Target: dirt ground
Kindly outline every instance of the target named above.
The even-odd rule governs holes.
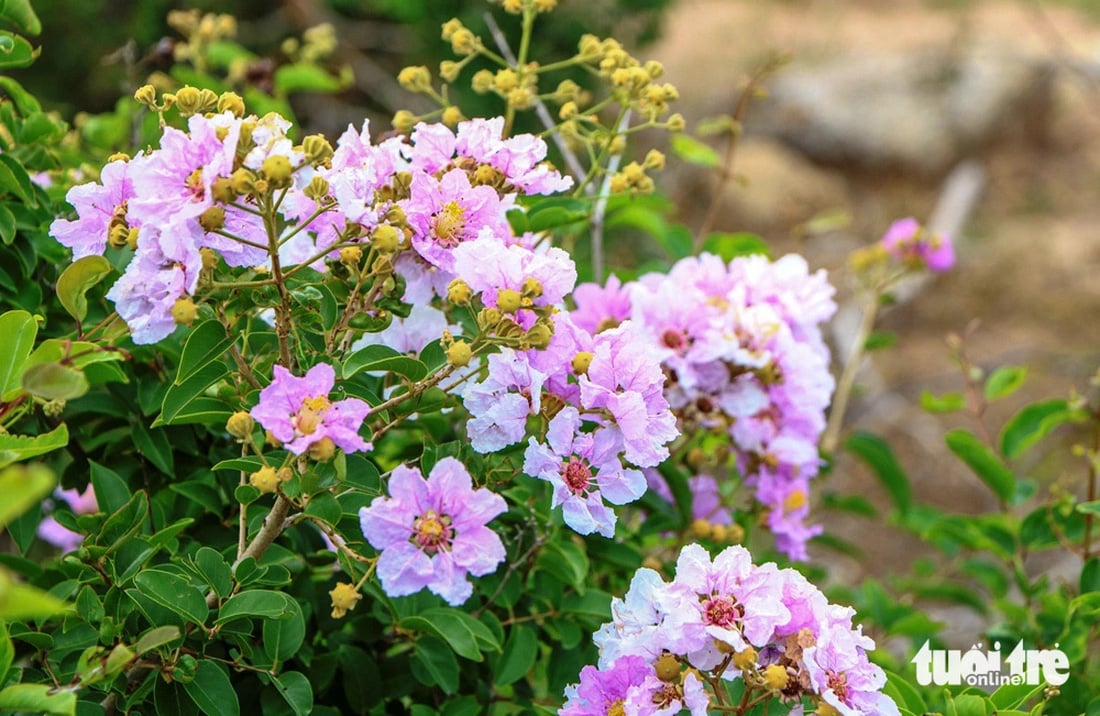
[[[906,53],[976,42],[998,45],[1049,62],[1057,71],[1048,125],[1039,140],[1003,142],[977,157],[987,172],[985,191],[958,239],[960,259],[957,269],[930,282],[915,299],[886,313],[879,328],[898,332],[898,343],[875,356],[850,413],[850,424],[888,435],[913,479],[916,499],[968,512],[996,508],[992,495],[960,464],[946,455],[941,436],[946,428],[967,423],[957,416],[932,417],[917,408],[920,390],[958,390],[963,383],[944,343],[947,332],[962,332],[973,318],[981,324],[968,343],[971,359],[985,368],[1027,362],[1032,371],[1024,391],[992,409],[987,422],[994,429],[1025,400],[1067,394],[1072,385],[1084,389],[1100,362],[1100,279],[1100,240],[1100,72],[1088,79],[1082,69],[1100,69],[1100,24],[1066,5],[999,0],[937,3],[915,0],[679,0],[659,44],[644,53],[665,62],[667,78],[681,90],[681,109],[690,122],[731,110],[740,77],[772,49],[793,52],[792,72],[853,53]],[[843,258],[852,247],[875,240],[892,219],[910,215],[927,220],[942,187],[942,177],[856,176],[842,167],[822,168],[787,149],[749,135],[744,140],[734,168],[748,180],[727,192],[720,230],[755,230],[771,240],[779,253],[802,250],[814,264],[828,268],[843,297],[848,290]],[[852,584],[866,574],[904,571],[921,549],[919,543],[894,530],[867,538],[867,521],[842,519],[829,526],[866,549],[866,559],[858,561],[819,550],[837,578]],[[1038,452],[1017,466],[1045,480],[1083,491],[1083,466],[1049,462]],[[829,479],[829,489],[863,493],[885,505],[883,490],[857,464],[843,459]],[[813,216],[838,210],[852,216],[847,229],[799,240],[800,227]],[[961,612],[942,612],[961,642],[974,637],[979,626]],[[1076,573],[1080,560],[1040,558],[1031,567],[1060,574]],[[697,227],[703,207],[690,199],[699,182],[680,194],[683,219]]]

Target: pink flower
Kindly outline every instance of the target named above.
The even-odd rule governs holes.
[[[529,306],[542,307],[560,304],[574,286],[577,278],[576,267],[568,253],[557,247],[536,251],[517,244],[510,245],[486,228],[476,239],[459,245],[453,251],[453,271],[469,285],[474,293],[480,293],[486,307],[496,307],[500,290],[510,289],[523,294],[530,302]],[[533,323],[535,317],[531,314],[529,323]]]
[[[125,161],[113,161],[104,166],[101,175],[101,184],[91,182],[72,187],[65,198],[77,211],[77,220],[57,219],[51,224],[50,233],[62,244],[72,249],[74,260],[89,255],[104,254],[112,222],[116,220],[126,221],[127,215],[127,203],[134,195],[133,184],[129,175],[130,163]]]
[[[622,449],[622,441],[616,431],[601,428],[591,433],[580,432],[581,418],[576,408],[566,407],[551,420],[547,431],[546,444],[540,444],[532,437],[525,453],[524,472],[550,482],[554,486],[552,507],[562,506],[564,522],[580,534],[598,532],[606,537],[614,537],[616,514],[604,504],[604,499],[613,504],[625,504],[641,497],[646,488],[645,478],[639,470],[624,468],[618,457]]]
[[[632,308],[629,292],[624,288],[618,277],[612,274],[608,278],[604,287],[594,283],[585,283],[576,287],[572,297],[578,307],[571,313],[572,321],[590,333],[595,334],[607,329],[616,327],[630,317]]]
[[[886,682],[886,676],[882,669],[868,660],[864,646],[869,640],[859,632],[840,625],[834,625],[822,631],[814,645],[805,649],[803,655],[805,669],[815,691],[831,706],[844,716],[899,716],[900,712],[893,700],[880,692]]]
[[[646,676],[642,683],[630,689],[625,704],[625,713],[631,716],[678,716],[685,708],[693,716],[707,716],[710,701],[701,681],[695,673],[687,672],[680,683],[660,680],[655,673]]]
[[[360,437],[359,430],[370,411],[369,405],[360,399],[350,398],[333,402],[328,397],[334,386],[334,371],[331,365],[320,363],[311,368],[303,377],[295,377],[285,368],[276,364],[274,368],[274,381],[261,391],[258,404],[251,410],[251,415],[290,451],[299,455],[304,454],[316,442],[328,437],[338,447],[347,452],[371,450],[371,445]]]
[[[389,479],[390,497],[378,497],[360,511],[361,528],[368,542],[381,552],[377,566],[377,573],[387,594],[394,597],[412,594],[426,587],[456,607],[472,595],[472,586],[466,575],[482,576],[493,572],[506,555],[501,539],[486,524],[507,509],[504,499],[485,488],[473,490],[471,476],[460,462],[448,457],[437,462],[426,481],[419,469],[400,466],[394,469]]]
[[[565,691],[566,702],[559,712],[559,716],[608,716],[616,706],[624,713],[623,709],[629,695],[634,688],[641,686],[654,672],[653,667],[639,656],[624,656],[616,661],[609,669],[602,670],[590,665],[586,666],[581,670],[579,683],[567,687]]]
[[[84,535],[73,531],[61,525],[52,514],[43,519],[37,528],[36,533],[39,538],[60,549],[62,553],[73,552],[83,543]],[[90,514],[99,510],[93,487],[89,484],[83,492],[74,489],[62,490],[55,490],[54,497],[64,501],[75,515]]]
[[[888,229],[880,241],[881,245],[890,256],[902,263],[916,267],[925,267],[935,273],[945,272],[951,269],[955,262],[954,248],[950,237],[945,234],[932,233],[925,229],[912,217],[896,220]]]
[[[467,424],[467,432],[472,449],[482,453],[494,452],[522,440],[526,432],[527,417],[539,413],[543,385],[547,375],[531,367],[524,355],[505,347],[499,354],[490,355],[487,361],[488,375],[486,379],[467,388],[463,396],[464,405],[473,417]]]

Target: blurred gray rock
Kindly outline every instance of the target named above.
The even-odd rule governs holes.
[[[747,130],[777,139],[818,163],[853,170],[941,174],[962,158],[979,154],[986,147],[1011,137],[1028,141],[1042,141],[1052,106],[1054,68],[1051,63],[998,49],[969,48],[952,53],[945,50],[899,55],[850,56],[816,67],[784,70],[770,84],[770,96],[750,111]]]

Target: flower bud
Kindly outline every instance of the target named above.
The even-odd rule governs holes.
[[[517,109],[526,109],[532,106],[534,98],[534,94],[530,88],[526,87],[518,87],[508,92],[507,97],[508,104]]]
[[[733,658],[733,663],[736,668],[743,670],[749,669],[756,664],[758,655],[755,649],[751,646],[747,646],[745,649],[736,653]]]
[[[494,76],[491,70],[483,69],[476,72],[472,78],[471,82],[471,86],[474,92],[478,94],[485,94],[492,88],[494,81]]]
[[[594,358],[594,353],[587,351],[579,351],[573,358],[571,364],[572,370],[575,375],[581,375],[586,374]]]
[[[336,447],[334,442],[329,437],[324,437],[310,445],[308,452],[310,458],[319,462],[324,462],[330,459],[335,455]]]
[[[380,224],[371,232],[371,246],[380,253],[394,253],[400,248],[401,240],[403,237],[401,232],[393,226],[388,224]]]
[[[789,679],[786,669],[779,664],[771,664],[763,669],[763,681],[767,689],[771,691],[782,691],[787,687]]]
[[[416,116],[411,112],[407,110],[400,110],[395,113],[391,123],[394,129],[400,133],[405,134],[409,133],[412,129],[416,122]]]
[[[668,130],[675,132],[682,132],[686,127],[686,122],[683,116],[679,113],[675,113],[669,117],[666,123]]]
[[[127,245],[127,240],[129,232],[129,227],[123,222],[119,222],[111,225],[108,234],[108,243],[115,248],[121,248]]]
[[[650,60],[645,63],[644,68],[646,72],[652,79],[656,79],[660,77],[664,74],[664,67],[661,62],[654,60]]]
[[[502,321],[502,315],[501,311],[495,308],[484,308],[477,314],[477,324],[479,329],[483,331],[493,329]]]
[[[451,105],[444,110],[441,117],[442,122],[447,126],[453,128],[457,126],[464,118],[460,109],[456,105]]]
[[[323,135],[318,134],[314,134],[305,137],[302,142],[302,150],[310,161],[319,163],[324,162],[333,156],[334,152],[333,147]]]
[[[128,229],[126,237],[126,245],[132,250],[136,250],[138,242],[139,231],[139,227],[132,227]]]
[[[115,152],[108,157],[107,160],[108,163],[112,163],[118,161],[126,162],[131,159],[130,155],[124,152]]]
[[[450,39],[452,50],[455,54],[463,56],[472,54],[477,51],[478,43],[476,36],[468,29],[464,27],[454,32]]]
[[[464,29],[463,23],[457,18],[452,18],[442,25],[441,39],[449,42],[458,31]]]
[[[535,0],[534,5],[537,12],[542,13],[546,13],[555,9],[557,5],[557,0]]]
[[[60,417],[63,412],[66,405],[66,400],[62,399],[52,399],[43,404],[43,412],[47,417],[56,418]]]
[[[465,305],[470,302],[472,295],[472,291],[469,285],[461,278],[456,278],[450,282],[447,288],[447,297],[448,301],[456,305]]]
[[[712,528],[711,524],[705,519],[700,518],[694,520],[691,525],[693,535],[698,539],[704,539],[710,537]]]
[[[243,98],[235,92],[228,91],[221,94],[218,99],[217,108],[219,113],[228,111],[238,118],[244,116],[246,109]]]
[[[410,91],[417,93],[425,92],[431,88],[431,77],[430,72],[426,66],[409,66],[402,69],[398,75],[398,81],[401,86]]]
[[[241,195],[248,194],[253,188],[256,178],[254,174],[248,169],[241,167],[233,172],[229,179],[231,188],[236,194]]]
[[[156,99],[157,93],[155,87],[151,84],[146,84],[137,90],[133,97],[139,103],[152,108],[156,103]]]
[[[499,310],[505,313],[513,313],[521,308],[521,293],[513,289],[503,289],[498,292],[496,305]]]
[[[212,206],[199,216],[199,223],[203,230],[210,232],[216,231],[223,228],[225,224],[225,209],[219,206]]]
[[[493,84],[494,88],[502,94],[506,94],[517,87],[519,79],[517,73],[513,70],[509,68],[498,70],[494,77]]]
[[[249,480],[250,484],[264,494],[269,494],[275,492],[279,483],[278,475],[274,467],[265,466],[250,475]]]
[[[213,183],[211,190],[213,198],[216,202],[225,204],[234,201],[237,197],[237,193],[233,188],[233,184],[230,178],[226,177],[219,177]]]
[[[198,313],[195,303],[188,297],[182,297],[177,299],[170,311],[172,317],[176,324],[180,325],[189,326],[196,320]]]
[[[341,249],[340,248],[339,255],[341,263],[351,266],[357,267],[360,263],[362,259],[363,253],[361,248],[357,246],[348,246]]]
[[[328,196],[330,186],[328,181],[323,177],[319,175],[314,175],[303,191],[307,197],[319,202]]]
[[[472,351],[469,343],[463,340],[455,340],[446,351],[447,360],[448,364],[460,368],[467,366],[470,362],[472,358]]]
[[[261,171],[272,187],[279,188],[289,185],[291,177],[293,173],[293,168],[288,158],[282,155],[273,155],[265,159],[261,167]]]
[[[458,76],[462,68],[460,63],[450,60],[440,62],[439,71],[440,78],[449,83],[453,83]]]
[[[200,253],[202,264],[202,270],[207,271],[214,269],[218,263],[218,255],[214,250],[206,247],[200,248]]]
[[[553,336],[553,329],[544,322],[540,321],[531,327],[525,334],[525,339],[534,349],[543,350],[548,346]]]
[[[332,604],[332,618],[337,619],[344,617],[347,612],[355,608],[362,595],[352,583],[338,583],[329,593]]]
[[[644,161],[644,168],[652,170],[662,170],[665,166],[665,155],[657,149],[651,149],[647,154]]]
[[[655,665],[656,676],[662,681],[667,682],[673,682],[679,678],[681,671],[681,664],[677,657],[669,653],[664,653],[657,661]]]
[[[522,10],[523,4],[523,0],[501,0],[501,5],[505,11],[511,14],[519,14]]]
[[[252,434],[254,427],[254,420],[248,412],[244,411],[237,411],[231,415],[226,424],[226,430],[229,435],[239,439],[248,439]]]
[[[729,532],[727,526],[722,524],[711,524],[711,539],[719,543],[723,543],[727,540]]]
[[[201,112],[203,108],[203,97],[201,91],[197,88],[190,86],[184,86],[174,93],[174,104],[183,117],[188,117]]]

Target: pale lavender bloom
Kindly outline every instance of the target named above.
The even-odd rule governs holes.
[[[692,496],[692,518],[704,520],[711,524],[728,525],[733,523],[732,514],[722,502],[717,481],[712,475],[700,474],[688,478],[688,486]],[[670,503],[674,503],[675,499],[667,482],[657,469],[647,467],[644,471],[648,487]]]
[[[422,172],[426,174],[433,174],[448,166],[454,156],[456,141],[455,133],[445,125],[420,122],[414,128],[410,136],[412,147],[406,150],[408,155],[411,169],[415,172]]]
[[[202,263],[198,247],[202,237],[202,231],[194,221],[170,225],[159,231],[147,225],[142,229],[135,255],[123,274],[105,296],[114,303],[119,314],[128,325],[133,341],[138,344],[156,343],[171,334],[177,326],[171,312],[177,300],[195,292]]]
[[[260,171],[265,160],[273,156],[281,156],[287,158],[292,167],[298,167],[304,162],[305,156],[302,151],[294,149],[293,143],[287,135],[292,123],[274,112],[259,118],[252,117],[253,128],[251,135],[253,146],[243,160],[242,165],[255,171]]]
[[[461,327],[448,323],[446,315],[442,311],[426,304],[413,304],[408,317],[403,318],[395,316],[391,323],[381,331],[373,333],[366,333],[352,344],[352,350],[358,350],[369,345],[384,345],[400,352],[418,354],[429,344],[441,338],[444,331],[450,331],[454,334],[461,334]]]
[[[202,240],[202,246],[214,250],[232,267],[256,267],[270,263],[268,250],[247,244],[214,232],[207,232]],[[225,208],[225,222],[222,230],[252,243],[267,247],[268,239],[262,218],[232,206]]]
[[[663,395],[665,377],[658,362],[645,349],[636,328],[629,322],[617,328],[600,333],[594,337],[594,356],[586,374],[580,377],[581,403],[588,410],[607,409],[613,417],[615,426],[622,432],[626,458],[641,468],[656,465],[668,457],[667,444],[679,435],[674,418]]]
[[[488,376],[484,381],[469,386],[463,395],[464,405],[473,417],[467,423],[467,433],[472,449],[482,453],[494,452],[522,440],[526,432],[527,417],[540,411],[542,387],[547,375],[531,367],[524,355],[505,347],[500,353],[491,355],[487,360]]]
[[[593,634],[593,640],[599,651],[599,667],[606,669],[622,656],[639,655],[653,663],[666,650],[679,654],[686,654],[702,647],[708,637],[686,593],[671,591],[658,573],[648,568],[642,568],[636,571],[625,597],[612,599],[611,606],[612,619]]]
[[[73,531],[61,525],[53,516],[49,515],[44,518],[37,528],[36,533],[39,538],[54,546],[59,548],[62,553],[67,553],[75,550],[83,543],[84,535]],[[60,490],[55,490],[54,498],[64,501],[74,513],[78,515],[95,513],[99,510],[93,487],[89,484],[83,492],[74,489]]]
[[[371,450],[371,446],[358,433],[370,409],[369,404],[354,397],[334,402],[327,397],[334,387],[335,376],[333,367],[321,362],[311,368],[304,377],[296,377],[281,365],[274,366],[274,380],[260,392],[258,404],[250,411],[253,417],[291,452],[300,455],[306,453],[313,444],[327,437],[338,447],[347,452]]]
[[[112,221],[116,219],[127,220],[127,203],[134,196],[133,184],[129,175],[131,162],[119,160],[106,164],[101,172],[100,183],[92,182],[74,186],[69,191],[65,199],[76,209],[78,219],[72,220],[58,218],[51,224],[50,233],[63,245],[72,249],[74,260],[90,255],[101,255],[105,251]],[[129,225],[138,226],[138,222],[134,221]],[[140,162],[140,156],[134,162]]]
[[[474,491],[469,473],[458,460],[448,457],[437,462],[426,481],[419,469],[400,466],[394,469],[388,481],[390,497],[376,497],[369,506],[359,509],[361,528],[368,542],[381,552],[377,566],[377,573],[387,594],[394,597],[412,594],[426,587],[455,607],[470,598],[473,588],[466,575],[483,576],[492,572],[507,557],[501,539],[486,524],[507,509],[504,499],[484,487]]]
[[[514,195],[506,195],[503,200],[491,186],[471,186],[467,172],[454,168],[438,179],[431,175],[416,172],[412,176],[409,198],[399,203],[406,212],[409,225],[413,229],[412,245],[419,255],[435,266],[450,272],[454,272],[454,259],[452,250],[462,242],[474,239],[486,227],[499,236],[510,236],[511,230],[505,218],[505,213],[514,201]]]
[[[585,283],[576,287],[572,297],[578,307],[570,313],[575,324],[593,334],[616,327],[631,316],[632,306],[629,289],[623,285],[613,273],[608,278],[604,286],[594,283]]]
[[[695,673],[688,672],[683,677],[681,683],[662,681],[654,673],[647,675],[641,684],[631,687],[624,705],[624,716],[676,716],[686,709],[693,716],[707,716],[710,701],[702,682]]]
[[[526,282],[533,279],[541,289],[539,295],[531,296],[531,306],[542,307],[560,304],[574,286],[577,276],[575,264],[566,251],[556,247],[536,251],[514,243],[510,245],[487,228],[483,230],[476,239],[459,245],[453,251],[453,271],[467,283],[474,292],[481,294],[482,302],[489,307],[496,307],[499,290],[510,289],[522,293]]]
[[[452,272],[443,270],[428,262],[415,252],[409,251],[400,252],[394,262],[394,271],[405,279],[405,291],[402,299],[407,303],[414,305],[424,303],[429,303],[437,296],[446,296],[449,284],[456,277]]]
[[[469,157],[480,163],[487,164],[500,171],[509,184],[527,194],[548,194],[568,190],[573,184],[572,178],[560,174],[551,166],[543,162],[547,154],[547,146],[544,140],[534,135],[523,134],[501,140],[504,119],[499,117],[491,119],[472,119],[459,124],[454,148],[460,156]]]
[[[617,505],[629,503],[641,497],[646,488],[645,478],[639,470],[624,468],[619,459],[622,443],[617,432],[606,429],[598,429],[590,433],[581,432],[581,417],[574,407],[566,407],[557,414],[548,426],[545,445],[531,437],[525,455],[524,472],[553,484],[552,508],[562,505],[564,522],[580,534],[597,532],[606,537],[614,537],[616,514],[604,504],[604,500]]]
[[[913,218],[909,217],[894,222],[879,242],[889,255],[903,264],[927,268],[933,272],[946,272],[954,266],[955,256],[951,237],[945,234],[933,233],[925,229]]]
[[[241,121],[227,113],[210,118],[197,114],[189,118],[187,133],[171,127],[165,127],[159,147],[129,170],[136,196],[129,203],[129,214],[143,226],[162,226],[196,218],[213,205],[212,186],[219,177],[227,177],[233,172]]]
[[[818,636],[816,643],[803,651],[803,662],[814,690],[831,706],[844,716],[899,716],[900,712],[892,699],[881,692],[887,680],[882,669],[868,660],[864,645],[868,639],[846,627],[837,625],[823,630]]]
[[[641,686],[654,672],[654,668],[639,656],[624,656],[616,661],[610,668],[602,670],[590,665],[586,666],[581,670],[579,683],[567,686],[565,690],[566,702],[559,711],[559,716],[607,716],[614,707],[623,707],[633,687]]]

